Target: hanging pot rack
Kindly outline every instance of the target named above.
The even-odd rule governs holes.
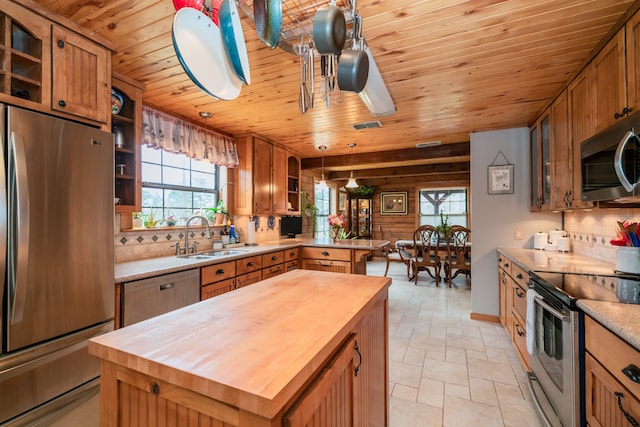
[[[324,6],[328,6],[332,0],[282,0],[282,26],[280,40],[278,46],[285,51],[294,55],[300,56],[299,51],[295,46],[302,43],[308,45],[313,43],[313,21],[317,8]],[[353,8],[350,0],[336,0],[335,5],[343,9],[347,26],[347,35],[345,45],[352,40],[354,36],[353,25],[354,20],[352,10]],[[238,0],[238,8],[253,21],[253,0]]]

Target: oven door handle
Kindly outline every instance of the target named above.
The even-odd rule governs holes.
[[[555,317],[559,319],[563,322],[567,322],[570,321],[570,317],[561,313],[551,306],[545,302],[544,301],[542,297],[536,296],[534,298],[536,302],[537,303],[542,307],[549,312]]]

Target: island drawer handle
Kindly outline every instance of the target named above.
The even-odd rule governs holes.
[[[278,259],[277,255],[273,255],[275,256],[272,256],[271,260],[274,261],[276,261]]]
[[[159,290],[161,291],[171,289],[174,287],[174,283],[167,283],[169,284],[164,284],[159,286]]]
[[[619,409],[620,409],[627,420],[633,427],[640,427],[640,423],[639,423],[622,407],[622,403],[621,400],[623,396],[623,393],[617,391],[613,393],[617,396],[617,402]]]
[[[248,267],[252,267],[254,266],[254,262],[250,261],[251,262],[247,262],[246,266]]]
[[[320,254],[324,256],[329,256],[330,254],[326,251],[324,251]]]
[[[362,363],[362,355],[359,349],[357,339],[355,342],[354,348],[356,352],[359,357],[359,361],[357,365],[354,370],[355,372],[355,376],[357,377],[360,367]]]
[[[218,275],[224,274],[225,273],[224,269],[218,269],[215,274]]]
[[[154,382],[153,381],[150,385],[151,391],[154,395],[158,395],[160,392],[158,384]]]

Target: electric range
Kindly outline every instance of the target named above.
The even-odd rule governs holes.
[[[563,273],[545,272],[535,271],[531,273],[532,283],[535,282],[536,289],[539,285],[544,290],[551,292],[565,304],[572,308],[576,306],[577,300],[582,299],[633,304],[640,304],[640,276],[621,273],[605,274]]]

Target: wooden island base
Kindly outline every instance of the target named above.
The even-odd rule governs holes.
[[[103,426],[191,425],[198,426],[302,426],[313,420],[315,425],[348,426],[384,426],[388,424],[388,376],[387,295],[391,280],[387,278],[314,271],[296,270],[241,289],[130,326],[96,338],[90,342],[89,351],[102,359],[101,422]]]

